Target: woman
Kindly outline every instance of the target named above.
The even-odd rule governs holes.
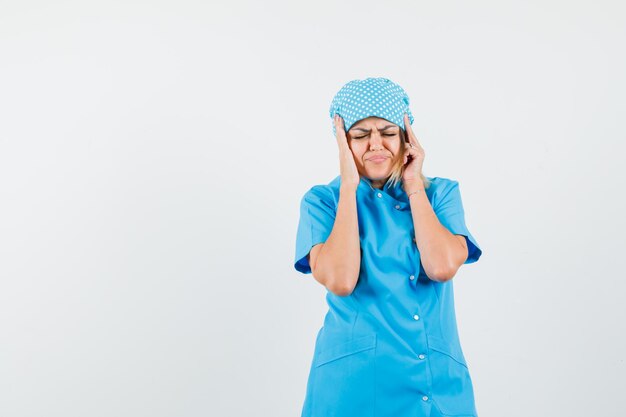
[[[318,333],[302,413],[303,417],[341,416],[364,417],[476,416],[472,382],[460,344],[455,317],[452,280],[462,264],[478,261],[482,251],[466,227],[458,182],[443,177],[425,177],[421,171],[425,154],[411,128],[413,118],[409,109],[409,98],[401,87],[384,77],[350,81],[337,93],[329,109],[339,150],[340,175],[326,185],[314,185],[302,198],[296,244],[295,269],[312,276],[327,288],[328,313]]]

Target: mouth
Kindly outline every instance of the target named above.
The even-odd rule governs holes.
[[[368,159],[370,161],[376,163],[380,163],[388,159],[388,157],[386,157],[378,156],[380,157],[376,157]]]

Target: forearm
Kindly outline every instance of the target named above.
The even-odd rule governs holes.
[[[341,187],[336,215],[332,231],[323,246],[318,256],[316,267],[320,274],[326,277],[325,282],[326,287],[332,292],[339,295],[347,295],[351,293],[356,285],[360,270],[361,257],[356,198],[356,190],[352,188],[345,188]]]
[[[406,184],[407,195],[416,190],[409,198],[415,233],[415,240],[419,251],[422,264],[428,277],[436,281],[447,281],[453,277],[459,266],[457,261],[463,248],[456,237],[440,223],[427,197],[422,181]]]

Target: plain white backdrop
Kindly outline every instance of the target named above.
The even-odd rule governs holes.
[[[299,416],[316,335],[326,312],[325,289],[310,276],[298,273],[293,267],[300,198],[314,184],[326,184],[339,174],[337,148],[328,111],[333,95],[350,79],[383,76],[401,84],[410,96],[414,130],[425,151],[424,174],[459,180],[468,226],[484,251],[479,262],[463,266],[454,279],[459,335],[474,383],[477,408],[480,417],[625,416],[625,360],[625,188],[626,6],[620,1],[406,1],[311,2],[215,1],[0,1],[0,413],[3,417],[218,416]]]

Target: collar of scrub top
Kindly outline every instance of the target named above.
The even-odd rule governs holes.
[[[401,182],[397,183],[393,188],[390,184],[392,182],[389,180],[384,184],[383,188],[379,189],[372,186],[372,180],[366,177],[362,176],[359,186],[366,190],[368,188],[372,191],[377,193],[380,192],[383,199],[392,199],[395,208],[401,210],[410,209],[410,204],[406,192],[402,189]]]

